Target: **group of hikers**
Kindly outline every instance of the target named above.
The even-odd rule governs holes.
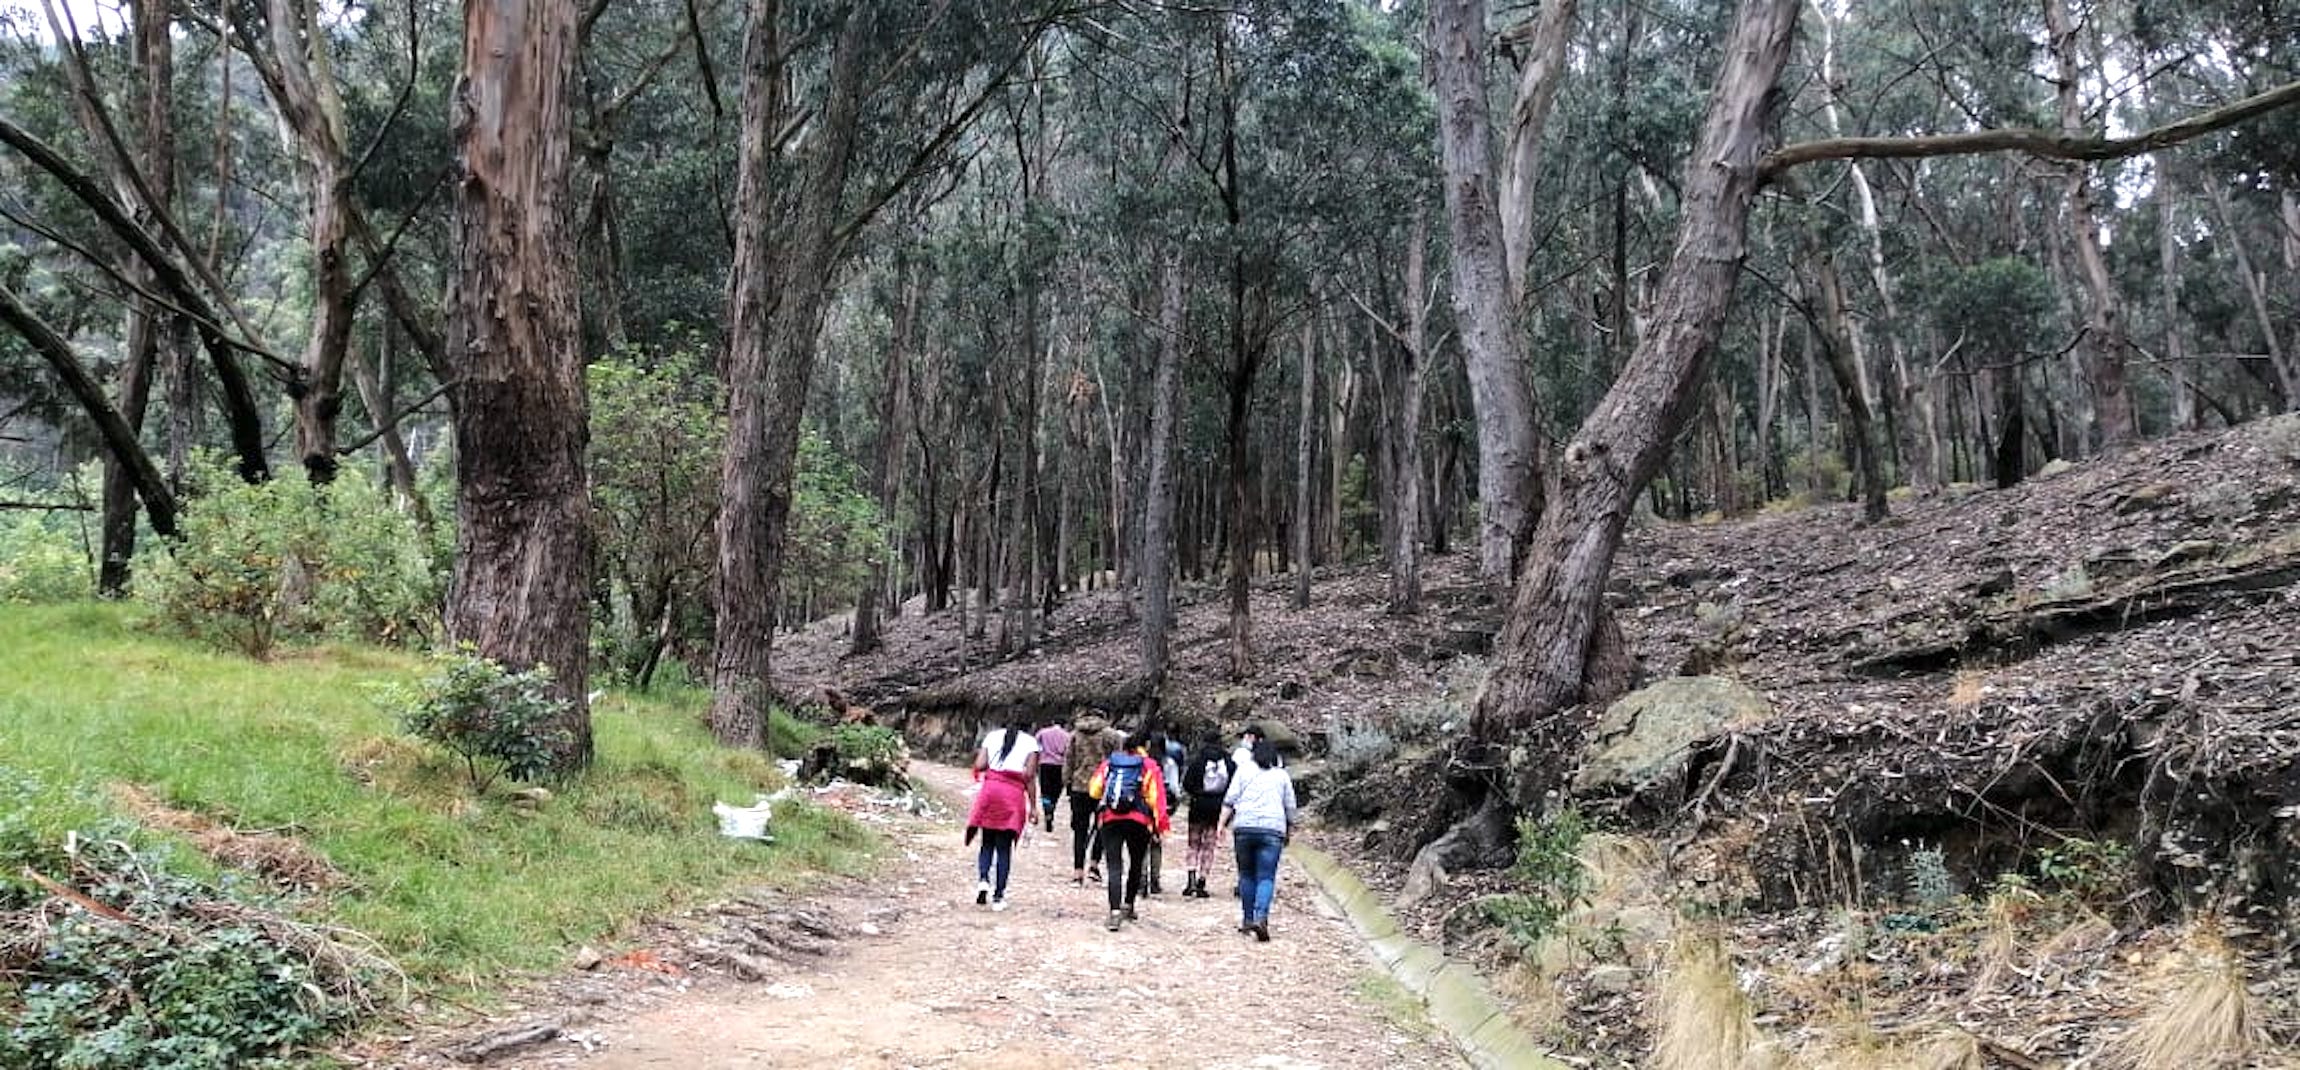
[[[993,728],[985,735],[972,760],[980,786],[968,818],[967,842],[978,838],[976,904],[1004,911],[1015,846],[1028,825],[1039,822],[1051,835],[1059,802],[1068,801],[1074,886],[1103,883],[1110,911],[1104,927],[1113,932],[1136,918],[1139,898],[1162,893],[1162,848],[1177,802],[1184,804],[1187,834],[1184,897],[1212,898],[1207,886],[1223,834],[1230,835],[1236,863],[1241,932],[1266,943],[1279,862],[1297,818],[1296,793],[1274,744],[1249,726],[1227,751],[1211,732],[1188,748],[1165,733],[1142,729],[1123,733],[1099,714],[1084,712],[1068,728],[1058,721]]]

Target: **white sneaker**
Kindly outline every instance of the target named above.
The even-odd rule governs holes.
[[[1007,902],[1003,897],[991,899],[990,906],[991,910],[995,912],[1004,912],[1007,908]]]
[[[983,905],[989,901],[992,886],[986,881],[978,881],[975,899],[976,905]]]

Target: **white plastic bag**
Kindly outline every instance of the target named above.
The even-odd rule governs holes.
[[[720,834],[725,837],[771,842],[772,838],[767,829],[771,817],[772,801],[768,795],[758,795],[752,807],[736,807],[714,801],[713,810],[718,819]]]

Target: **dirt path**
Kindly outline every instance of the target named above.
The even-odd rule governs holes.
[[[754,1068],[1049,1068],[1123,1064],[1209,1070],[1332,1070],[1465,1065],[1442,1037],[1431,1037],[1417,1007],[1387,980],[1346,925],[1291,860],[1284,865],[1268,945],[1236,933],[1235,902],[1221,888],[1235,874],[1229,857],[1218,863],[1215,899],[1180,899],[1180,830],[1167,856],[1168,893],[1140,905],[1140,920],[1116,934],[1104,931],[1104,891],[1070,885],[1068,830],[1060,819],[1054,836],[1035,831],[1017,850],[1007,912],[974,906],[973,851],[961,844],[962,814],[973,789],[964,771],[921,762],[913,772],[951,804],[951,814],[899,821],[890,830],[905,855],[874,887],[882,902],[841,901],[840,914],[877,919],[838,953],[758,984],[705,985],[620,1016],[610,1011],[581,1031],[596,1052],[561,1043],[492,1062],[500,1067],[602,1070]]]

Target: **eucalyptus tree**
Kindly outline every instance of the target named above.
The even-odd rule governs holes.
[[[1479,703],[1472,734],[1482,745],[1577,750],[1582,738],[1574,704],[1605,701],[1627,685],[1629,668],[1617,627],[1602,602],[1603,585],[1635,498],[1653,478],[1692,411],[1692,402],[1710,366],[1749,247],[1747,225],[1758,190],[1803,165],[1858,158],[1912,159],[1989,152],[2014,152],[2054,160],[2115,160],[2175,145],[2300,102],[2300,83],[2290,83],[2182,120],[2125,136],[2092,138],[2030,127],[1891,138],[1824,138],[1768,150],[1781,95],[1776,88],[1791,56],[1800,0],[1742,0],[1719,56],[1719,69],[1701,132],[1685,156],[1678,201],[1676,243],[1635,349],[1613,384],[1558,455],[1553,493],[1532,541],[1497,647],[1495,671]],[[1563,772],[1552,767],[1520,769],[1509,793],[1529,804]]]
[[[1030,0],[908,9],[870,3],[751,1],[742,55],[743,86],[723,369],[727,384],[729,444],[723,464],[713,599],[717,623],[711,669],[713,730],[724,743],[761,747],[771,693],[771,648],[798,446],[827,299],[857,237],[903,189],[944,165],[947,151],[1022,66],[1054,13]]]
[[[446,607],[448,634],[516,670],[548,665],[554,693],[566,703],[551,766],[562,771],[586,765],[592,753],[588,705],[590,580],[594,545],[586,473],[587,408],[568,199],[578,11],[572,0],[539,0],[513,8],[472,1],[464,6],[462,67],[453,100],[456,151],[454,247],[446,347],[453,376],[458,519],[454,575]]]

